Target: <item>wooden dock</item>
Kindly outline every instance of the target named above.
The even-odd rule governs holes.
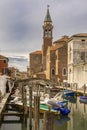
[[[4,110],[8,99],[10,95],[10,93],[7,93],[1,101],[0,104],[0,121],[1,123],[2,114],[3,110]]]
[[[78,94],[87,95],[87,91],[86,88],[82,88],[72,87],[58,86],[55,86],[58,88],[63,90],[67,89],[65,90],[71,90],[77,93]]]
[[[14,84],[13,84],[9,93],[6,93],[2,100],[0,102],[0,124],[1,122],[3,117],[6,116],[15,116],[13,115],[18,116],[22,116],[24,114],[22,113],[18,113],[20,112],[14,113],[15,112],[8,113],[8,111],[6,111],[7,107],[8,104],[9,106],[9,99],[11,95],[12,89],[14,88]]]

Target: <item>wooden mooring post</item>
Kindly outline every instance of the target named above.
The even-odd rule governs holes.
[[[43,130],[53,130],[53,118],[54,120],[53,113],[48,111],[44,113],[43,126]]]
[[[1,125],[1,112],[0,114],[0,127]]]
[[[76,94],[77,96],[77,91],[78,87],[77,83],[75,84],[76,88]]]
[[[26,120],[27,116],[27,100],[26,93],[26,89],[24,85],[24,83],[22,87],[23,87],[23,117],[24,115],[23,119],[26,124],[26,122],[27,118]]]
[[[25,95],[24,90],[25,92],[24,88],[25,90],[24,85],[24,83],[22,83],[22,97],[23,109],[23,117],[24,119],[25,111]]]
[[[32,130],[32,85],[29,84],[29,130]]]
[[[86,84],[84,84],[84,95],[85,97],[86,88]]]
[[[39,130],[39,116],[40,104],[40,96],[38,95],[36,96],[34,96],[34,130]]]

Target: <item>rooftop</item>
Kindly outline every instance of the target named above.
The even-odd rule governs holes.
[[[36,51],[29,54],[42,54],[42,51],[41,50],[38,50]]]
[[[8,58],[2,55],[0,55],[0,59],[5,59],[10,60]]]

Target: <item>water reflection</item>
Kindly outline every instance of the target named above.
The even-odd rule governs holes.
[[[70,120],[70,117],[66,116],[60,116],[56,119],[55,117],[54,121],[54,125],[55,124],[59,126],[63,126],[64,124],[65,123]]]
[[[76,103],[70,102],[68,103],[68,107],[71,111],[71,113],[67,116],[59,116],[59,115],[54,117],[54,119],[53,130],[86,130],[87,128],[87,104],[81,103],[79,101],[79,97],[77,97]],[[29,130],[29,119],[25,122],[27,123],[22,122],[24,123],[4,123],[1,125],[1,129],[0,130]],[[40,130],[43,130],[43,118],[44,117],[40,118]],[[15,120],[16,118],[19,119],[18,117],[14,118],[15,117],[5,117],[6,120],[7,118],[11,120],[13,119]],[[33,130],[33,126],[32,125],[32,130]],[[33,123],[33,118],[32,121]]]

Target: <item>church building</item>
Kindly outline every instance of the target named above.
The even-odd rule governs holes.
[[[36,51],[29,54],[30,63],[29,66],[29,76],[32,77],[36,77],[49,79],[55,82],[59,82],[58,81],[62,82],[63,80],[67,80],[67,42],[69,38],[67,37],[69,36],[64,36],[60,39],[56,40],[58,41],[53,42],[53,25],[49,10],[49,6],[47,6],[47,10],[45,18],[43,24],[43,42],[41,50],[36,50]]]

